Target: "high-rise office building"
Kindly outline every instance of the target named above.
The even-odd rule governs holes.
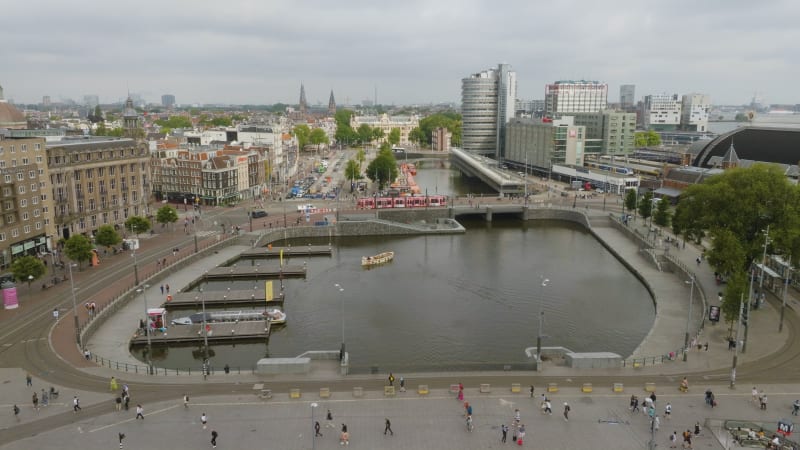
[[[176,103],[176,100],[174,95],[170,94],[165,94],[161,96],[161,101],[162,105],[166,108],[173,108]]]
[[[49,95],[45,95],[42,99],[42,105],[45,107],[49,107],[51,104],[51,98]]]
[[[620,86],[620,108],[627,110],[632,109],[635,105],[635,85],[628,84]]]
[[[473,74],[466,78],[462,79],[462,145],[465,150],[476,153],[491,156],[498,160],[502,159],[505,148],[504,141],[506,124],[514,117],[516,94],[516,74],[508,64],[499,64],[498,67]]]
[[[682,106],[681,100],[677,94],[655,94],[646,96],[644,98],[642,115],[644,128],[657,131],[665,131],[676,130],[680,123]]]
[[[681,130],[703,132],[708,131],[709,112],[711,105],[710,96],[703,94],[692,93],[682,96],[681,115],[681,121],[680,126]]]
[[[577,113],[573,115],[575,125],[586,127],[586,153],[598,153],[606,155],[622,155],[632,153],[635,149],[636,114],[627,112],[605,110],[597,113]],[[593,141],[597,142],[596,147]]]
[[[554,118],[573,113],[598,112],[607,108],[608,84],[596,81],[588,81],[582,80],[578,81],[562,80],[546,86],[545,95],[545,116]]]
[[[83,100],[85,106],[92,109],[99,105],[99,95],[90,94],[88,95],[84,95]]]

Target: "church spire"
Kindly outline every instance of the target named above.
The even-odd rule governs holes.
[[[336,112],[336,104],[333,90],[331,90],[329,99],[328,110],[329,115],[334,115]]]
[[[305,85],[301,82],[300,92],[299,107],[299,111],[304,114],[307,112],[307,103],[305,91],[304,86]]]

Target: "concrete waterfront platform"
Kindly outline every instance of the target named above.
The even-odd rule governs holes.
[[[271,327],[271,321],[262,321],[223,322],[213,323],[207,323],[208,331],[207,339],[209,344],[233,343],[247,341],[264,340],[269,338]],[[203,343],[206,338],[202,330],[202,324],[194,324],[190,325],[170,326],[163,332],[159,331],[151,332],[150,338],[143,334],[136,334],[131,340],[131,346],[151,345],[160,346],[175,344],[184,344]]]
[[[332,246],[318,246],[306,245],[308,246],[280,247],[264,247],[245,251],[239,257],[248,259],[267,258],[279,258],[282,252],[284,258],[296,256],[328,256],[332,255]]]
[[[307,271],[305,266],[281,266],[277,264],[266,266],[257,265],[251,266],[246,266],[242,264],[229,267],[216,267],[203,273],[202,278],[206,280],[221,279],[251,279],[270,278],[274,279],[281,278],[301,278],[306,276]]]
[[[166,301],[162,306],[168,310],[185,308],[194,309],[199,309],[204,302],[207,307],[244,306],[263,305],[265,302],[265,290],[256,288],[251,290],[204,291],[202,295],[198,292],[181,292],[174,294],[171,301]],[[283,302],[285,298],[283,292],[277,292],[268,303],[279,303]]]

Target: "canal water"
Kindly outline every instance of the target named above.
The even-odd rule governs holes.
[[[644,286],[580,226],[562,222],[527,222],[496,218],[490,225],[480,219],[464,220],[466,235],[402,237],[353,237],[333,239],[333,257],[296,258],[287,264],[309,263],[307,280],[285,280],[287,324],[274,330],[268,343],[253,343],[212,347],[212,364],[218,368],[226,365],[250,369],[261,356],[292,357],[309,350],[337,350],[344,339],[354,372],[473,370],[531,367],[524,348],[536,345],[539,311],[544,311],[544,346],[562,346],[578,352],[609,351],[627,356],[637,347],[654,323],[653,303]],[[458,177],[449,168],[422,166],[417,179],[444,194],[481,194],[481,186],[473,186]],[[199,347],[154,349],[153,359],[160,368],[197,368],[203,354]],[[394,262],[367,270],[360,266],[361,257],[389,250],[396,252]],[[250,289],[264,281],[207,282],[203,290]],[[297,245],[329,243],[325,240],[293,242]],[[541,277],[550,279],[546,287],[541,287]]]

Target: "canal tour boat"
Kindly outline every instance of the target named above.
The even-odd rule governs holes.
[[[199,324],[204,322],[204,317],[207,323],[227,322],[250,321],[258,321],[268,319],[274,324],[285,324],[286,320],[286,313],[277,308],[268,308],[264,311],[249,310],[247,311],[224,311],[200,313],[192,314],[188,316],[176,318],[170,322],[174,325],[186,325]]]
[[[394,252],[388,251],[389,252],[384,252],[374,256],[368,256],[362,257],[362,266],[367,267],[373,266],[386,263],[392,261],[394,257]]]

